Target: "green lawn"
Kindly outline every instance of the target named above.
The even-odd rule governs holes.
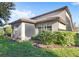
[[[8,38],[4,39],[3,38],[1,39],[0,40],[0,56],[4,56],[5,58],[5,56],[10,57],[8,56],[13,57],[13,56],[18,57],[24,57],[22,56],[27,57],[34,57],[47,56],[56,56],[54,54],[43,49],[37,48],[33,46],[31,42],[21,42],[23,43],[16,42],[12,40],[6,39]]]
[[[65,56],[63,57],[68,56],[70,56],[68,57],[73,56],[79,56],[79,48],[59,48],[47,49],[37,48],[33,46],[31,42],[25,42],[19,43],[12,40],[6,39],[8,38],[4,39],[3,38],[1,39],[0,40],[0,56],[5,57],[14,57],[12,56],[19,57],[24,57],[22,56],[27,57],[49,57],[54,56],[52,57],[61,56]]]
[[[79,48],[55,48],[51,50],[53,51],[52,52],[56,54],[58,56],[63,57],[61,56],[66,57],[78,57],[79,55]]]

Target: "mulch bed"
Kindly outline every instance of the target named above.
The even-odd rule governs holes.
[[[35,44],[33,45],[39,48],[62,48],[62,46],[54,44],[50,45],[39,44]]]
[[[63,48],[63,46],[57,44],[47,45],[42,44],[34,42],[33,45],[38,48]],[[79,48],[79,46],[66,46],[69,48]]]

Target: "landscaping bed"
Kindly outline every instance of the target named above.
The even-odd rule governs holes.
[[[62,48],[62,46],[54,44],[50,45],[38,44],[32,44],[36,47],[39,48]]]
[[[34,46],[38,48],[46,48],[50,49],[57,48],[63,48],[65,47],[57,44],[55,44],[47,45],[35,43],[33,43]],[[79,48],[79,46],[66,46],[66,48]]]
[[[53,34],[49,32],[43,32],[45,33],[41,33],[40,36],[36,38],[36,40],[28,41],[20,42],[14,41],[16,40],[11,40],[11,39],[2,35],[1,37],[0,35],[0,56],[3,57],[74,57],[78,56],[79,58],[79,47],[76,46],[76,42],[78,46],[79,46],[79,40],[75,41],[76,38],[74,37],[76,34],[77,33],[73,33],[67,32],[69,33],[63,32],[59,33],[61,32],[54,32]],[[39,37],[41,38],[39,41]],[[73,36],[70,36],[71,35]],[[32,42],[33,41],[35,42]]]

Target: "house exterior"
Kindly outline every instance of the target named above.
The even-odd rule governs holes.
[[[67,6],[65,6],[61,8],[53,11],[51,11],[47,13],[31,18],[27,18],[27,19],[22,18],[11,23],[13,30],[13,37],[16,39],[24,40],[28,40],[33,36],[38,34],[39,32],[40,31],[46,29],[44,30],[57,31],[74,31],[73,28],[73,24],[71,15],[69,10]]]

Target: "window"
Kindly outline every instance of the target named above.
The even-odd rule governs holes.
[[[39,28],[38,26],[39,31],[43,30],[42,29],[41,25]]]
[[[39,27],[38,26],[39,31],[44,30],[50,30],[51,31],[52,30],[52,26],[50,25],[43,25]]]
[[[46,27],[48,28],[46,29],[51,31],[52,30],[52,26],[47,25],[49,26]]]

